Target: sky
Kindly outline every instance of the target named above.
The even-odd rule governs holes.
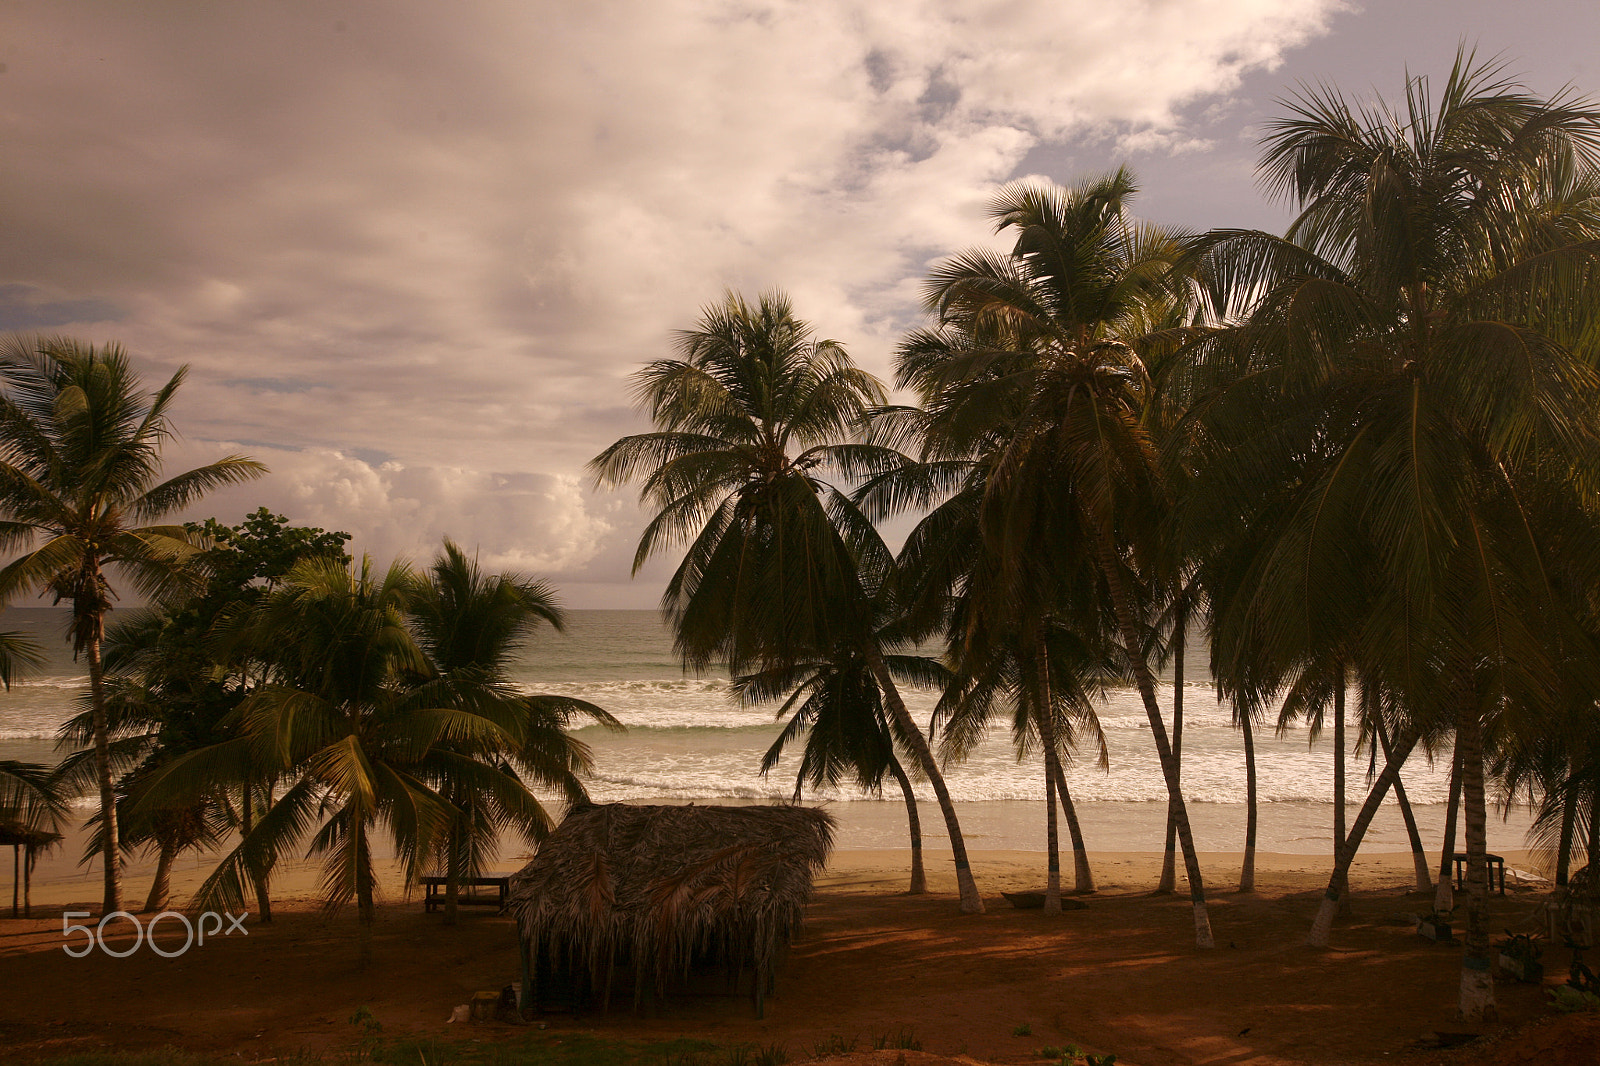
[[[1296,88],[1328,82],[1352,97],[1401,95],[1407,73],[1442,79],[1461,43],[1500,59],[1536,93],[1600,93],[1600,1],[1354,0],[769,0],[508,0],[187,3],[0,0],[0,332],[42,332],[126,346],[152,389],[186,364],[165,462],[172,473],[234,453],[267,463],[267,478],[211,496],[190,515],[234,521],[263,504],[299,523],[352,532],[355,552],[428,561],[445,535],[477,553],[483,565],[547,578],[573,608],[651,608],[675,559],[659,558],[629,577],[642,515],[634,491],[596,491],[584,464],[619,436],[649,429],[632,405],[628,378],[726,292],[787,291],[799,315],[887,380],[898,338],[921,323],[919,282],[940,258],[992,240],[985,207],[999,185],[1018,178],[1073,183],[1127,164],[1141,181],[1137,213],[1170,226],[1283,228],[1291,213],[1255,186],[1257,139]]]

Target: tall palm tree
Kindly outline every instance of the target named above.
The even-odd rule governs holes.
[[[263,465],[235,455],[161,481],[160,446],[172,432],[167,413],[186,372],[182,368],[154,394],[145,395],[124,351],[117,345],[94,347],[64,338],[13,338],[0,345],[0,545],[12,550],[40,543],[0,570],[0,604],[32,588],[71,603],[70,641],[88,662],[101,816],[105,824],[103,912],[122,908],[116,845],[116,807],[108,749],[101,651],[106,616],[115,596],[106,570],[116,568],[137,592],[159,596],[182,578],[178,565],[195,550],[194,537],[181,526],[148,524],[185,507],[212,489],[261,476]]]
[[[913,335],[901,348],[899,382],[918,391],[925,411],[922,458],[935,461],[983,459],[984,483],[979,513],[985,548],[1000,564],[996,601],[1035,623],[1053,611],[1090,612],[1100,603],[1136,683],[1154,735],[1189,880],[1198,945],[1212,947],[1203,880],[1146,649],[1156,607],[1174,583],[1160,527],[1169,502],[1149,408],[1152,382],[1136,348],[1151,318],[1150,305],[1172,302],[1171,269],[1178,250],[1170,234],[1130,220],[1124,208],[1137,189],[1129,172],[1121,171],[1070,189],[1022,183],[1003,188],[991,209],[998,230],[1017,234],[1010,254],[969,251],[935,268],[925,299],[939,326]],[[1070,601],[1054,593],[1071,589]]]
[[[866,517],[822,475],[832,468],[847,478],[871,465],[873,449],[847,443],[870,408],[883,404],[883,386],[853,365],[838,342],[816,339],[780,293],[765,294],[753,305],[731,292],[677,339],[680,358],[654,361],[636,376],[635,392],[658,429],[616,441],[589,464],[599,484],[615,486],[640,478],[642,499],[658,510],[641,535],[634,568],[675,543],[688,542],[687,552],[669,582],[661,605],[674,626],[676,647],[686,668],[699,670],[720,659],[736,674],[780,667],[831,653],[842,641],[854,644],[877,680],[896,728],[936,794],[950,836],[963,912],[982,911],[953,804],[927,741],[915,726],[874,638],[868,588],[892,566],[892,558]]]
[[[1600,393],[1590,341],[1595,312],[1594,265],[1600,254],[1600,201],[1593,176],[1600,157],[1600,111],[1567,95],[1544,100],[1462,53],[1437,97],[1426,78],[1411,78],[1401,107],[1352,105],[1332,89],[1306,90],[1264,140],[1263,180],[1301,209],[1285,237],[1236,230],[1208,234],[1196,247],[1224,298],[1212,311],[1229,325],[1199,347],[1200,361],[1225,383],[1197,406],[1200,485],[1189,500],[1223,518],[1263,515],[1261,500],[1273,495],[1283,504],[1244,593],[1232,603],[1260,661],[1283,673],[1353,640],[1365,674],[1398,702],[1408,718],[1393,746],[1400,759],[1422,731],[1453,725],[1461,758],[1470,888],[1459,1010],[1472,1019],[1494,1011],[1485,911],[1483,745],[1486,725],[1538,717],[1551,706],[1550,677],[1578,635],[1551,589],[1530,500],[1572,495],[1592,475],[1600,452],[1593,425]],[[1343,889],[1337,869],[1313,939],[1322,939]],[[1343,864],[1364,827],[1359,815],[1340,856]],[[1586,331],[1565,322],[1587,315]]]

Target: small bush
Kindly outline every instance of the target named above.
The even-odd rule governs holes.
[[[1027,1023],[1023,1023],[1012,1029],[1012,1035],[1016,1037],[1025,1037],[1031,1035],[1031,1024]]]
[[[1564,985],[1548,989],[1555,1009],[1563,1013],[1574,1013],[1600,1011],[1600,995]]]

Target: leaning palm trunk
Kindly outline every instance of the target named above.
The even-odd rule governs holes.
[[[1578,802],[1576,792],[1572,782],[1569,780],[1562,783],[1562,811],[1557,850],[1555,876],[1555,885],[1559,888],[1567,887],[1570,879],[1570,865]]]
[[[258,910],[258,924],[270,924],[272,920],[270,894],[267,873],[257,864],[252,862],[247,871],[256,895]],[[251,785],[247,782],[243,787],[241,801],[241,840],[249,836],[253,826],[253,811]],[[267,797],[270,803],[270,786]]]
[[[109,750],[109,730],[105,698],[100,634],[101,618],[95,618],[88,623],[94,628],[87,642],[97,782],[100,794],[103,837],[101,850],[104,869],[104,887],[102,913],[109,914],[121,910],[120,860],[118,853],[118,824]]]
[[[159,853],[150,892],[143,907],[143,912],[159,912],[166,908],[170,895],[170,873],[177,849],[174,843],[162,841],[159,846]]]
[[[1252,727],[1249,714],[1240,716],[1246,763],[1247,805],[1247,821],[1243,863],[1239,885],[1239,892],[1254,892],[1256,843],[1257,835],[1257,779]]]
[[[1328,886],[1306,941],[1309,947],[1328,947],[1333,923],[1341,907],[1341,901],[1347,890],[1349,869],[1366,831],[1384,796],[1398,778],[1399,770],[1418,739],[1413,735],[1402,734],[1386,757],[1384,768],[1369,793],[1338,853]]]
[[[1412,852],[1417,892],[1424,893],[1433,890],[1434,886],[1425,850],[1411,805],[1401,781],[1397,779],[1395,787],[1396,797],[1407,831]]]
[[[1096,890],[1083,836],[1073,801],[1068,789],[1064,770],[1058,759],[1057,764],[1056,788],[1067,824],[1074,855],[1075,874],[1074,894],[1094,894]]]
[[[879,683],[892,717],[934,792],[946,824],[952,847],[953,859],[960,897],[961,913],[983,913],[984,906],[975,884],[955,809],[941,772],[926,740],[909,713],[877,648],[869,646],[865,652],[869,668]]]
[[[1174,625],[1173,642],[1174,667],[1173,726],[1172,743],[1175,760],[1178,764],[1180,783],[1181,777],[1182,741],[1183,737],[1184,631],[1186,620],[1181,610]],[[1162,869],[1157,889],[1157,893],[1168,894],[1174,892],[1176,887],[1175,868],[1176,823],[1174,806],[1169,799]]]
[[[1157,748],[1189,880],[1197,947],[1212,948],[1215,944],[1209,921],[1202,876],[1180,785],[1177,762],[1168,739],[1155,694],[1155,684],[1146,659],[1139,651],[1140,645],[1133,607],[1115,552],[1108,543],[1101,541],[1099,564],[1107,582],[1125,649],[1134,671],[1138,687]]]
[[[1446,913],[1454,910],[1453,871],[1453,861],[1457,831],[1457,822],[1461,790],[1462,765],[1459,741],[1454,747],[1445,823],[1434,906],[1436,911]]]
[[[924,894],[927,890],[923,854],[922,837],[917,801],[909,778],[899,760],[890,755],[889,768],[902,792],[907,809],[908,830],[911,852],[911,873],[908,894],[915,895]]]
[[[1462,1018],[1471,1021],[1495,1021],[1497,1016],[1491,960],[1487,914],[1486,814],[1483,773],[1482,722],[1475,706],[1465,707],[1458,717],[1457,736],[1461,760],[1467,876],[1467,918],[1460,984],[1458,1009]]]
[[[1045,649],[1044,636],[1045,623],[1042,619],[1037,626],[1034,661],[1037,673],[1035,692],[1035,714],[1045,765],[1046,789],[1047,881],[1044,909],[1046,914],[1061,914],[1059,828],[1056,805],[1057,799],[1057,781],[1061,771],[1054,727],[1048,659]]]
[[[1425,851],[1413,812],[1402,781],[1397,774],[1394,784],[1396,798],[1408,835],[1413,856],[1416,890],[1420,893],[1426,893],[1434,888]],[[1390,743],[1383,725],[1379,723],[1375,732],[1386,760],[1390,753]]]

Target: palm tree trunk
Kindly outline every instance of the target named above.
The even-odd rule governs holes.
[[[957,816],[942,774],[927,742],[905,705],[877,647],[869,644],[864,650],[868,665],[877,680],[904,744],[908,746],[934,791],[950,837],[962,913],[983,913],[984,905],[973,878]]]
[[[1397,775],[1394,784],[1396,797],[1407,831],[1412,851],[1417,892],[1424,894],[1434,888],[1428,865],[1427,858],[1414,815],[1401,778]],[[1390,757],[1390,744],[1386,729],[1380,721],[1376,724],[1375,733],[1386,760]]]
[[[1342,847],[1347,833],[1346,822],[1345,699],[1345,671],[1341,662],[1333,695],[1334,699],[1334,847],[1335,854]]]
[[[23,918],[31,918],[31,874],[38,857],[38,850],[32,847],[24,848],[23,864]]]
[[[464,863],[462,853],[462,834],[459,822],[451,825],[446,837],[446,891],[444,924],[448,926],[457,925],[459,916],[459,896]]]
[[[1346,765],[1345,732],[1346,672],[1341,660],[1333,693],[1334,733],[1333,773],[1334,779],[1334,792],[1333,853],[1336,860],[1347,834],[1346,817]],[[1348,917],[1350,913],[1350,901],[1347,893],[1340,897],[1339,917]]]
[[[1203,879],[1180,786],[1177,763],[1170,745],[1155,694],[1155,682],[1141,648],[1133,604],[1122,573],[1120,561],[1106,536],[1102,535],[1098,553],[1100,569],[1106,579],[1127,656],[1132,667],[1156,745],[1183,855],[1190,886],[1197,947],[1210,948],[1215,946],[1204,894]]]
[[[1577,809],[1577,794],[1572,781],[1570,779],[1562,781],[1562,812],[1557,852],[1557,860],[1555,874],[1555,883],[1558,888],[1569,885],[1571,856]]]
[[[1088,895],[1097,892],[1075,806],[1067,786],[1064,770],[1058,759],[1056,787],[1069,832],[1069,837],[1074,851],[1075,879],[1074,894]]]
[[[907,809],[908,829],[911,852],[911,874],[908,894],[919,895],[927,891],[924,865],[920,819],[915,795],[909,778],[899,760],[891,755],[889,768],[902,792]]]
[[[110,763],[108,725],[103,679],[99,619],[92,623],[96,631],[90,634],[86,646],[88,655],[97,780],[100,794],[103,836],[102,857],[104,868],[104,886],[102,915],[121,910],[121,890],[117,815]]]
[[[177,851],[176,847],[164,839],[159,845],[158,859],[150,892],[143,907],[144,912],[158,912],[166,908],[170,895],[170,875],[171,867]]]
[[[1457,821],[1462,782],[1462,765],[1459,739],[1453,747],[1452,766],[1438,880],[1436,886],[1434,907],[1437,912],[1447,913],[1454,910],[1453,867],[1457,829]]]
[[[374,890],[374,875],[371,867],[370,842],[367,837],[367,825],[357,820],[353,830],[360,837],[350,845],[357,849],[355,875],[358,906],[358,965],[365,970],[372,961],[373,926],[375,921]]]
[[[1372,787],[1336,858],[1334,869],[1306,942],[1309,947],[1328,947],[1333,922],[1340,909],[1341,899],[1347,890],[1349,869],[1366,831],[1384,796],[1398,777],[1400,768],[1416,743],[1416,736],[1402,735],[1386,758],[1384,769]]]
[[[1459,1016],[1468,1021],[1493,1021],[1497,1018],[1487,918],[1486,812],[1483,775],[1482,725],[1476,706],[1463,701],[1463,709],[1458,717],[1457,738],[1461,759],[1465,839],[1467,859],[1467,916],[1458,1005]]]
[[[1594,885],[1597,880],[1596,874],[1600,872],[1600,779],[1596,779],[1591,788],[1586,857],[1589,884]]]
[[[1175,612],[1174,630],[1173,634],[1174,662],[1173,726],[1172,743],[1175,760],[1178,764],[1180,783],[1183,733],[1183,699],[1184,667],[1183,661],[1186,621],[1186,613],[1180,610]],[[1175,860],[1176,824],[1173,804],[1169,798],[1162,869],[1156,892],[1169,894],[1175,891]]]
[[[266,874],[252,864],[248,872],[255,890],[258,907],[258,921],[262,924],[269,924],[272,920],[270,897]],[[241,839],[248,837],[253,824],[253,814],[251,784],[247,782],[243,787],[241,799]],[[268,785],[268,802],[272,788]]]
[[[1243,736],[1246,766],[1247,802],[1247,820],[1243,864],[1239,885],[1239,892],[1254,892],[1255,859],[1257,832],[1257,781],[1253,731],[1250,714],[1239,715]]]
[[[13,844],[13,891],[12,918],[19,917],[19,897],[22,878],[20,857],[21,853],[21,845]]]
[[[1046,794],[1047,880],[1044,909],[1046,914],[1061,914],[1060,864],[1056,782],[1060,773],[1059,754],[1056,746],[1048,658],[1045,640],[1046,619],[1041,619],[1035,628],[1034,663],[1036,678],[1034,687],[1036,724],[1044,757]]]

